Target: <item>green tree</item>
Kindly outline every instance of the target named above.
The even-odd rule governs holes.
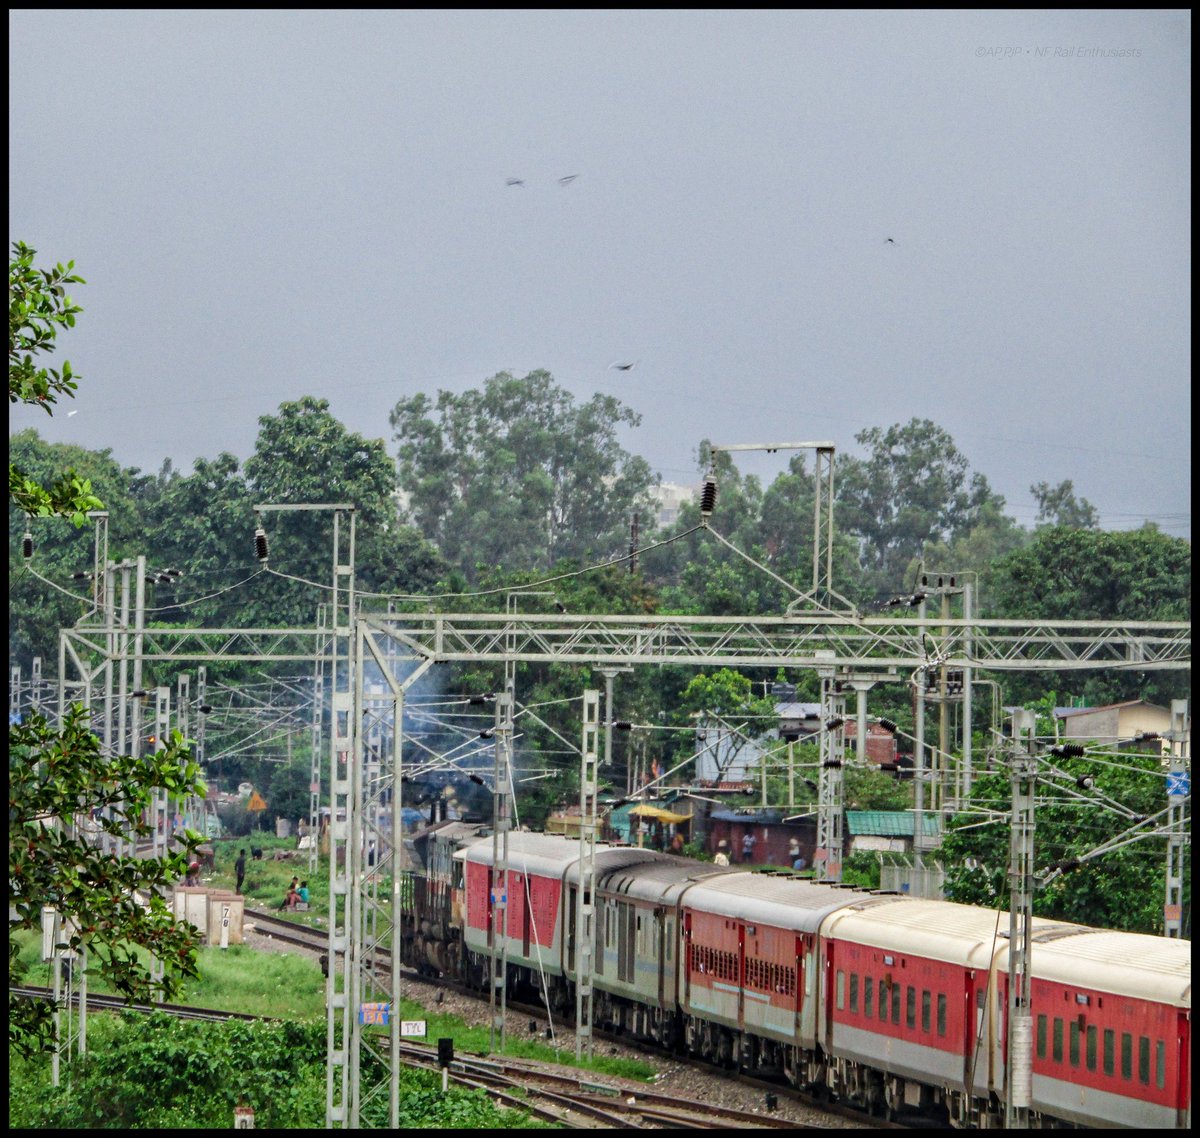
[[[1086,499],[1077,499],[1074,493],[1072,480],[1065,480],[1053,488],[1043,480],[1031,486],[1030,490],[1038,505],[1037,523],[1086,529],[1097,529],[1099,520],[1096,508]]]
[[[10,984],[19,948],[11,932],[40,928],[43,906],[55,907],[70,930],[63,940],[73,950],[85,948],[93,965],[120,993],[141,1001],[175,994],[182,976],[196,974],[196,930],[176,920],[159,891],[178,878],[201,836],[181,834],[181,851],[162,859],[111,856],[100,853],[86,832],[89,828],[136,838],[149,834],[147,811],[157,791],[180,797],[205,793],[199,772],[177,732],[165,748],[140,758],[102,756],[99,740],[89,727],[86,708],[74,704],[55,731],[36,713],[9,725],[10,860],[9,865]],[[66,363],[61,372],[36,366],[33,353],[52,351],[59,327],[72,327],[77,309],[66,296],[62,285],[76,279],[60,266],[51,272],[32,268],[33,251],[18,241],[10,268],[10,401],[42,405],[49,413],[57,395],[73,395],[76,384]],[[74,473],[45,490],[10,464],[11,502],[28,514],[65,515],[81,525],[88,510],[103,505]],[[10,1048],[27,1056],[55,1047],[52,1009],[43,1001],[24,1001],[10,995]],[[132,951],[132,945],[149,949],[163,962],[164,976],[156,981]]]
[[[986,504],[997,501],[984,475],[970,472],[969,464],[946,431],[928,419],[912,419],[907,425],[866,429],[855,436],[857,442],[868,449],[867,459],[843,456],[838,463],[837,494],[838,525],[858,539],[861,565],[869,576],[871,586],[879,595],[903,587],[904,572],[928,542],[950,542],[975,527]]]
[[[1135,831],[1138,818],[1146,819],[1166,806],[1163,773],[1159,756],[1133,756],[1096,762],[1093,758],[1051,759],[1043,754],[1039,762],[1034,849],[1035,876],[1044,883],[1034,894],[1034,914],[1094,926],[1149,933],[1160,933],[1165,882],[1165,839],[1149,835],[1158,828],[1141,826],[1142,838],[1092,858],[1097,849]],[[946,891],[951,900],[990,907],[1008,906],[1009,825],[1011,792],[1008,773],[989,773],[978,779],[972,791],[972,810],[953,817],[938,854],[946,869]],[[1078,792],[1074,780],[1086,775],[1095,780],[1094,790]],[[993,824],[980,824],[991,811]]]
[[[483,565],[502,565],[511,570],[545,568],[567,558],[587,562],[626,552],[632,516],[653,517],[647,492],[653,480],[645,460],[628,455],[616,439],[620,425],[637,426],[640,417],[611,396],[596,395],[581,405],[545,371],[537,370],[520,379],[504,371],[485,381],[482,389],[456,394],[441,390],[434,401],[423,393],[399,401],[389,416],[399,455],[399,486],[408,496],[408,511],[425,538],[435,542],[449,562],[474,581]]]
[[[724,726],[721,736],[725,746],[710,752],[717,765],[717,782],[721,781],[739,754],[750,741],[760,738],[778,723],[774,702],[770,698],[754,696],[751,679],[742,674],[726,667],[715,672],[696,674],[686,686],[680,698],[676,715],[684,723],[697,720],[702,724],[712,723],[714,727]],[[683,744],[681,757],[692,752],[692,742],[690,738]]]
[[[13,244],[9,278],[10,318],[9,380],[11,401],[43,407],[49,415],[59,396],[73,397],[78,383],[67,360],[60,370],[40,365],[34,356],[55,351],[58,331],[74,326],[76,315],[83,310],[66,294],[65,286],[85,281],[71,272],[74,262],[48,269],[34,268],[35,250],[18,241]],[[90,483],[69,469],[44,487],[10,460],[10,498],[28,516],[65,515],[80,527],[86,520],[87,511],[100,508],[100,501],[92,492]]]
[[[1191,561],[1189,541],[1164,535],[1153,528],[1113,532],[1056,526],[1040,528],[1027,546],[1004,557],[987,573],[984,586],[991,600],[992,616],[1035,620],[1190,621]],[[1181,673],[1108,669],[1086,674],[1081,685],[1078,673],[1019,673],[1005,683],[1009,699],[1024,702],[1051,688],[1082,697],[1090,704],[1099,705],[1124,699],[1141,698],[1160,703],[1187,696],[1187,677]]]
[[[332,504],[343,503],[355,506],[355,558],[359,591],[416,593],[430,590],[446,570],[441,555],[410,528],[399,523],[395,499],[394,466],[381,439],[370,440],[349,430],[329,412],[329,402],[304,395],[299,401],[282,403],[276,416],[262,416],[254,454],[245,462],[245,477],[254,503]],[[297,511],[263,515],[268,536],[272,579],[260,589],[255,621],[265,624],[312,624],[317,604],[328,602],[331,583],[334,521],[332,511]],[[316,589],[273,574],[277,571],[318,583]],[[343,518],[339,556],[346,558],[348,536]],[[253,548],[249,530],[243,539],[246,548]]]
[[[79,529],[67,518],[48,516],[32,521],[11,497],[9,511],[10,547],[10,656],[27,671],[34,655],[49,657],[56,654],[59,630],[72,625],[91,609],[90,584],[94,553],[92,527]],[[130,491],[137,472],[121,468],[109,450],[91,451],[74,445],[47,443],[31,427],[10,438],[10,460],[38,484],[53,482],[57,471],[70,467],[101,496],[109,514],[110,554],[120,558],[121,534],[136,534],[140,530],[138,506]],[[28,529],[31,535],[34,556],[27,564],[23,557],[22,536]],[[78,601],[37,579],[33,570],[80,597]]]
[[[59,731],[53,729],[37,714],[10,726],[9,794],[10,800],[9,843],[10,969],[18,948],[12,932],[41,928],[43,906],[55,907],[71,927],[62,937],[72,950],[87,949],[88,964],[125,996],[141,1001],[175,995],[183,976],[196,976],[196,930],[177,921],[162,893],[183,875],[189,857],[201,840],[200,834],[185,834],[181,850],[158,860],[101,853],[90,830],[99,829],[113,836],[149,837],[148,813],[156,790],[178,797],[204,793],[198,769],[177,731],[166,748],[138,758],[104,756],[82,705],[73,706]],[[50,1007],[42,1001],[26,1001],[10,995],[10,1045],[25,1055],[48,1050],[54,1041]],[[136,944],[149,949],[165,964],[164,978],[155,981],[130,948]]]

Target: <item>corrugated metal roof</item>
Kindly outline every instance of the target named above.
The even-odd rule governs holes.
[[[819,718],[821,714],[821,704],[808,702],[780,702],[775,705],[776,713],[782,718]]]
[[[914,813],[910,811],[846,811],[847,828],[852,836],[863,835],[893,837],[914,837]],[[923,833],[927,836],[937,836],[940,832],[940,819],[938,814],[930,812],[922,813]]]

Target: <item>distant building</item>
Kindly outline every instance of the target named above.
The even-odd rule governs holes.
[[[651,488],[651,493],[657,502],[658,508],[655,521],[659,527],[671,526],[677,521],[681,508],[686,504],[696,499],[698,487],[669,482],[663,482]]]
[[[846,810],[845,816],[851,852],[869,851],[907,853],[913,850],[916,815],[914,811],[864,811]],[[922,832],[932,845],[939,844],[941,833],[941,818],[938,812],[926,811],[922,813]]]
[[[1165,752],[1168,743],[1160,738],[1171,730],[1171,714],[1169,709],[1141,700],[1132,700],[1098,707],[1054,709],[1063,738],[1075,741],[1091,741],[1099,743],[1119,743],[1123,745],[1155,744],[1154,749]]]

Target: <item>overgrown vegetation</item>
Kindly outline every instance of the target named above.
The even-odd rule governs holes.
[[[124,1013],[118,1017],[94,1016],[89,1024],[89,1049],[86,1058],[71,1065],[58,1088],[51,1087],[47,1062],[19,1060],[10,1065],[10,1127],[20,1129],[229,1129],[237,1106],[246,1104],[254,1110],[256,1130],[324,1127],[326,1086],[325,1063],[325,1025],[323,1020],[262,1022],[232,1021],[220,1024],[183,1021],[161,1014]],[[400,1124],[406,1128],[526,1128],[539,1126],[523,1112],[497,1109],[482,1091],[453,1088],[443,1097],[438,1075],[406,1068],[401,1071]],[[364,1106],[367,1124],[385,1127],[389,1119],[377,1117],[379,1103]],[[364,1079],[379,1078],[384,1072],[370,1069],[372,1060],[366,1057]]]

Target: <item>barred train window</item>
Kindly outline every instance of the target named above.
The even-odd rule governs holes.
[[[838,970],[836,974],[836,1009],[841,1011],[844,1007],[844,998],[845,976],[844,971]]]
[[[1114,1074],[1115,1056],[1115,1034],[1113,1029],[1104,1029],[1103,1038],[1103,1074],[1110,1076]]]
[[[878,1017],[881,1023],[886,1022],[888,1015],[888,988],[884,979],[881,979],[878,988]]]
[[[1138,1073],[1139,1081],[1146,1086],[1150,1084],[1150,1039],[1145,1036],[1139,1036],[1139,1052]]]
[[[1052,1057],[1054,1062],[1061,1063],[1063,1059],[1063,1020],[1059,1017],[1055,1017],[1053,1025],[1053,1046]]]
[[[1069,1058],[1070,1064],[1074,1067],[1078,1067],[1080,1060],[1080,1030],[1077,1020],[1072,1020],[1069,1025]]]
[[[1123,1032],[1121,1036],[1121,1077],[1127,1080],[1132,1080],[1132,1057],[1133,1045],[1132,1034]]]
[[[937,997],[937,1034],[941,1037],[945,1037],[947,1030],[947,998],[945,994],[939,993]]]
[[[1086,1066],[1089,1071],[1095,1071],[1097,1058],[1097,1042],[1098,1030],[1095,1025],[1088,1025],[1086,1031]]]
[[[928,1033],[931,1029],[931,994],[929,990],[922,990],[921,997],[921,1030]]]
[[[857,1014],[858,1011],[859,977],[857,973],[851,973],[849,980],[849,1011],[853,1014]]]
[[[906,1026],[911,1029],[915,1027],[916,1015],[916,990],[912,985],[906,987]]]
[[[891,1009],[892,1013],[891,1018],[893,1024],[899,1025],[900,1021],[901,1007],[901,997],[902,989],[900,984],[893,984],[892,989],[892,1005]]]
[[[867,975],[864,979],[863,1008],[865,1017],[869,1019],[873,1017],[874,982],[874,978]]]
[[[1036,1040],[1036,1054],[1037,1058],[1045,1059],[1046,1054],[1047,1032],[1048,1021],[1046,1015],[1037,1015]]]
[[[1163,1089],[1165,1084],[1165,1044],[1163,1040],[1156,1040],[1156,1067],[1155,1084],[1158,1089]]]

